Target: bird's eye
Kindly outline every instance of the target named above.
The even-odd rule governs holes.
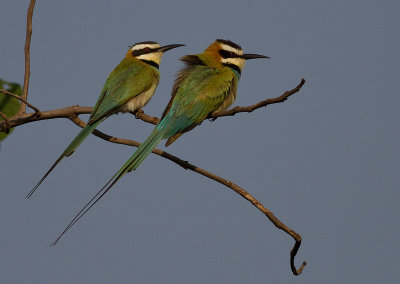
[[[221,49],[220,51],[219,49],[219,54],[220,54],[222,58],[237,58],[238,56],[235,52],[231,51],[229,51]]]
[[[145,47],[144,50],[147,54],[148,53],[152,50],[148,47]]]

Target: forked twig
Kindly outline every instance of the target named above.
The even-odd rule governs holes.
[[[4,113],[0,111],[0,115],[3,119],[6,126],[5,130],[3,131],[7,134],[9,133],[11,128],[10,125],[9,119],[7,117]]]
[[[2,93],[6,95],[10,96],[19,100],[23,103],[24,103],[29,107],[34,110],[36,114],[40,114],[40,110],[28,102],[20,96],[17,95],[6,90],[2,89],[0,89],[0,93]]]
[[[38,117],[37,113],[22,113],[18,114],[11,119],[10,120],[10,126],[13,127],[19,126],[24,124],[33,122],[38,121],[51,119],[58,118],[69,118],[71,115],[90,114],[93,108],[91,107],[72,106],[68,107],[40,112],[40,114]],[[0,132],[5,130],[5,126],[4,122],[0,122]]]

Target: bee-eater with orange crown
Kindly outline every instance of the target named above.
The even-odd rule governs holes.
[[[71,221],[53,245],[93,206],[98,202],[119,179],[126,173],[137,169],[142,162],[152,151],[162,139],[167,139],[166,147],[172,143],[184,133],[193,129],[214,112],[224,110],[233,104],[236,96],[238,82],[246,60],[258,58],[270,58],[264,55],[252,54],[244,54],[241,47],[237,44],[228,40],[218,39],[200,54],[188,55],[180,58],[186,65],[177,75],[172,91],[172,96],[157,125],[148,138],[144,141],[116,174],[111,179],[81,210]]]
[[[159,65],[161,61],[163,53],[169,50],[184,45],[180,44],[174,44],[162,46],[155,42],[151,41],[147,41],[134,44],[128,51],[125,57],[110,74],[105,83],[98,99],[91,113],[87,124],[79,133],[46,173],[29,193],[26,197],[29,198],[63,158],[71,155],[79,146],[88,135],[103,121],[111,115],[120,112],[133,112],[145,106],[152,97],[159,82]]]

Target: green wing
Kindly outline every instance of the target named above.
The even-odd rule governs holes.
[[[146,91],[151,88],[155,80],[158,84],[159,76],[159,72],[154,68],[139,60],[130,58],[125,58],[120,63],[112,72],[109,76],[104,85],[99,98],[92,112],[88,123],[91,124],[118,111],[119,108],[141,93]]]
[[[195,66],[185,70],[187,72],[181,72],[175,83],[173,95],[160,123],[158,128],[165,131],[165,138],[171,138],[166,142],[169,145],[185,132],[190,130],[207,118],[207,116],[218,109],[222,106],[227,107],[232,103],[236,95],[236,88],[238,79],[233,72],[228,68],[217,69],[204,66]]]

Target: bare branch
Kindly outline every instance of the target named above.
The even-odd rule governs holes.
[[[296,239],[296,242],[290,253],[290,264],[292,272],[295,275],[300,275],[302,272],[307,263],[308,262],[304,261],[303,262],[299,269],[296,269],[294,262],[295,257],[301,244],[301,238],[298,234],[298,239]]]
[[[264,100],[250,106],[242,107],[238,106],[228,110],[225,111],[215,112],[208,117],[214,120],[218,118],[219,117],[228,116],[232,116],[238,113],[244,112],[248,112],[248,113],[252,112],[257,109],[269,105],[286,101],[290,96],[296,93],[302,88],[305,83],[305,79],[303,78],[302,78],[300,83],[293,89],[285,92],[281,96]]]
[[[23,87],[22,96],[21,96],[24,101],[27,101],[28,92],[30,75],[30,48],[32,29],[32,20],[33,12],[36,0],[31,0],[28,8],[27,15],[26,41],[25,44],[24,50],[25,54],[25,64],[24,83]],[[23,102],[20,109],[20,113],[25,113],[26,111],[26,106],[25,102]]]
[[[215,120],[220,117],[229,116],[233,116],[238,113],[242,113],[245,112],[250,113],[257,109],[262,108],[260,107],[265,107],[272,104],[281,103],[287,100],[291,96],[296,93],[300,91],[300,90],[306,82],[304,78],[302,78],[300,83],[294,88],[290,90],[285,92],[281,95],[277,97],[263,100],[255,104],[248,106],[237,106],[228,110],[217,112],[212,113],[208,118],[209,119]],[[138,118],[145,122],[151,123],[153,124],[157,124],[159,120],[157,117],[153,117],[146,114],[141,110],[140,110],[133,114]]]
[[[15,98],[26,104],[26,105],[32,109],[38,114],[40,113],[40,110],[28,102],[20,96],[17,95],[6,90],[0,89],[0,92],[4,94]]]
[[[75,105],[77,106],[72,106],[59,109],[52,110],[40,112],[40,116],[37,116],[36,113],[23,113],[13,117],[9,122],[11,127],[14,127],[33,122],[43,120],[58,118],[68,118],[73,115],[86,114],[90,114],[92,110],[92,107],[83,107]],[[4,131],[5,127],[4,122],[0,122],[0,131]]]
[[[11,128],[10,125],[9,120],[6,115],[2,112],[0,110],[0,115],[3,119],[6,127],[4,131],[7,135],[9,133]]]
[[[294,259],[301,244],[302,237],[298,233],[291,229],[282,222],[269,210],[263,206],[260,202],[244,189],[230,181],[201,168],[181,159],[165,151],[155,148],[152,152],[157,155],[172,161],[186,170],[190,170],[222,184],[223,185],[230,188],[254,205],[260,211],[278,228],[282,230],[291,236],[295,240],[295,244],[290,253],[290,262],[292,271],[294,275],[298,275],[302,273],[302,271],[306,264],[306,262],[302,263],[301,267],[297,270],[294,264]],[[139,147],[141,143],[131,140],[113,137],[95,129],[93,132],[94,135],[112,143],[128,145],[136,147]],[[86,124],[76,116],[71,116],[70,120],[80,127],[83,128]]]
[[[133,113],[134,114],[136,118],[148,123],[156,125],[159,121],[159,118],[148,115],[146,113],[145,114],[143,110],[140,109]]]
[[[11,127],[15,127],[21,125],[32,122],[46,119],[61,118],[68,118],[73,115],[86,114],[90,114],[92,107],[82,107],[77,105],[59,109],[40,112],[40,116],[29,114],[24,113],[16,116],[10,119],[10,123]],[[233,108],[229,110],[212,114],[209,118],[214,119],[225,116],[232,116],[237,113],[246,112],[251,112],[259,108],[272,104],[283,102],[290,96],[296,93],[301,89],[305,82],[303,78],[300,83],[294,89],[285,92],[281,95],[277,97],[264,100],[250,106],[241,107],[239,106]],[[134,113],[135,117],[140,119],[145,122],[153,124],[157,124],[159,120],[158,118],[146,114],[141,110],[139,110]],[[0,122],[0,131],[4,131],[5,127],[4,122]]]

